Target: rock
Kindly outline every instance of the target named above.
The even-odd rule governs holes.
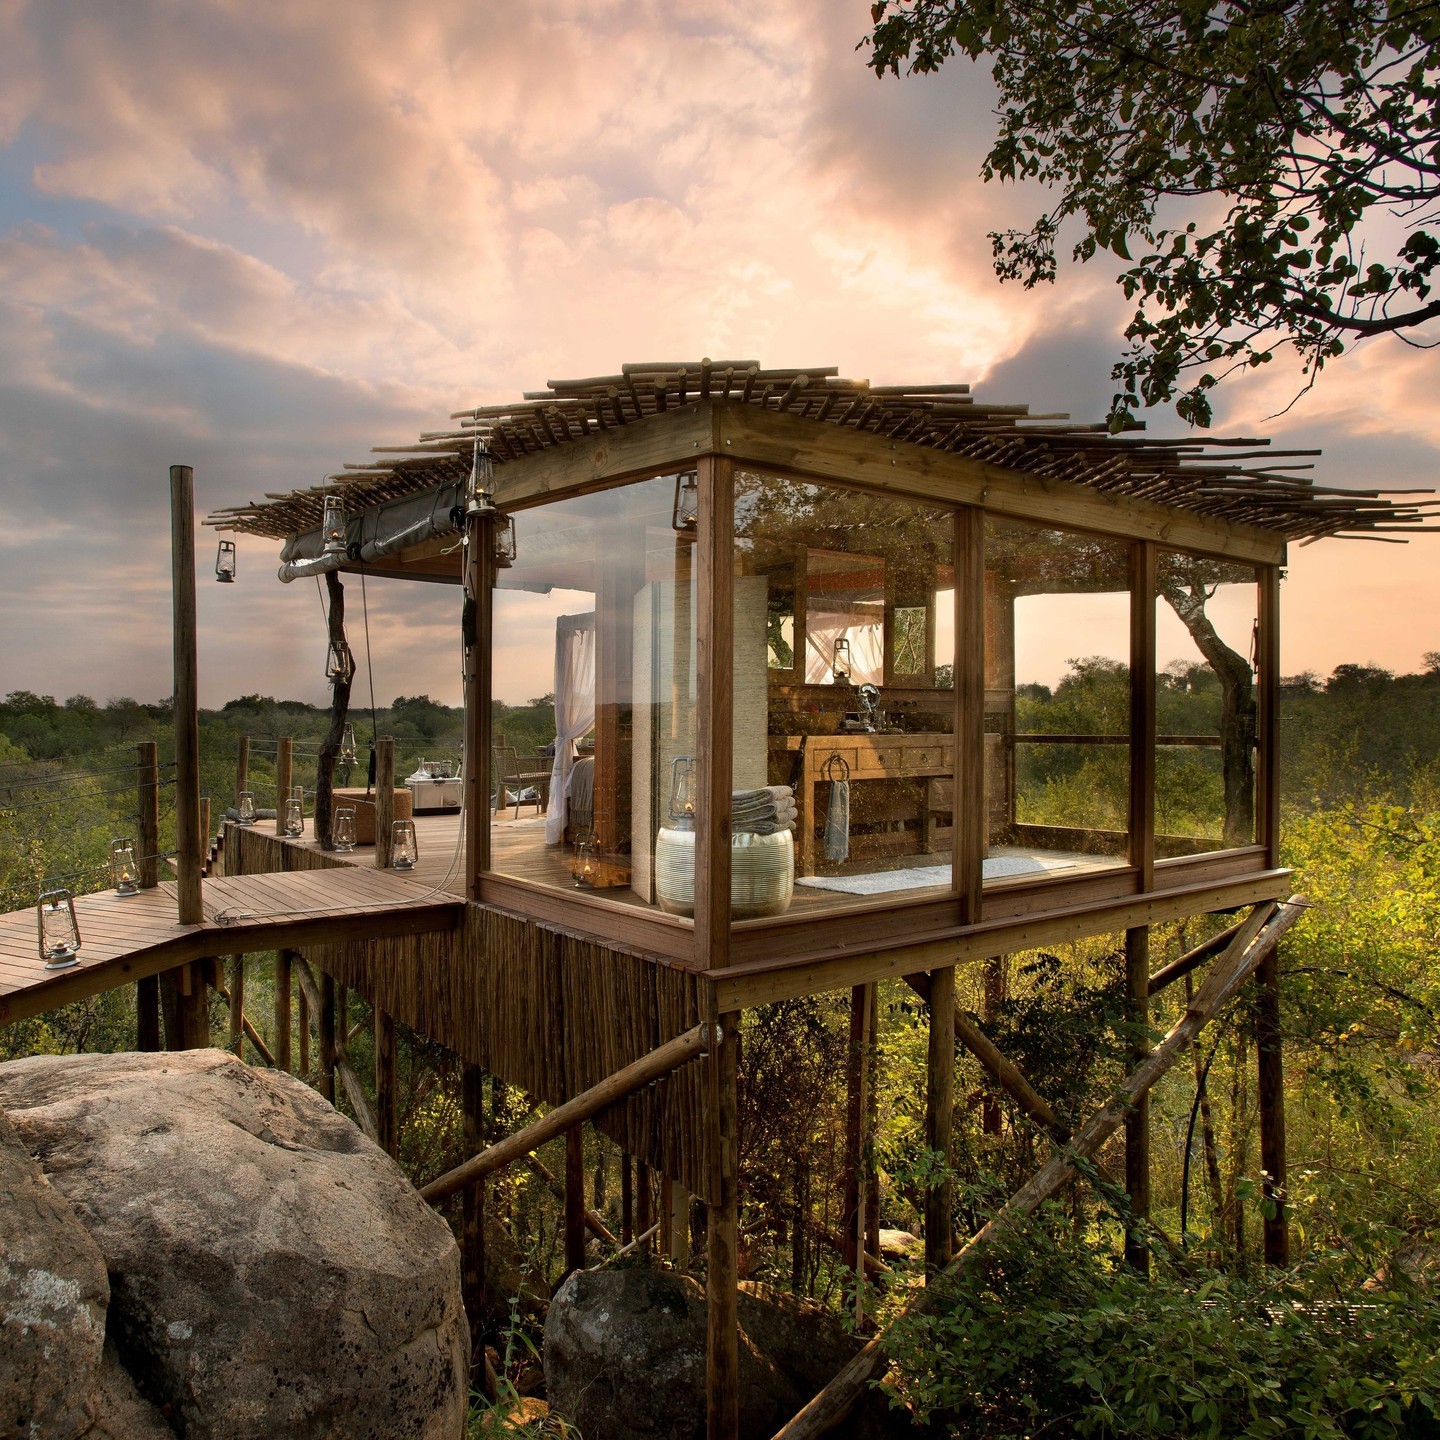
[[[691,1279],[666,1271],[635,1268],[571,1273],[552,1300],[546,1326],[544,1352],[547,1398],[553,1412],[576,1425],[587,1440],[703,1440],[706,1428],[706,1309],[703,1289]],[[772,1435],[852,1357],[858,1342],[846,1334],[832,1315],[809,1303],[755,1286],[742,1286],[740,1297],[740,1434],[747,1436]],[[903,1435],[909,1427],[905,1415],[890,1417],[883,1395],[869,1397],[858,1420],[833,1432],[838,1436]]]
[[[881,1228],[878,1233],[880,1256],[888,1264],[910,1260],[922,1260],[924,1253],[924,1241],[909,1231]]]
[[[103,1257],[64,1196],[47,1182],[4,1112],[0,1110],[0,1437],[30,1440],[69,1440],[86,1432],[96,1413],[109,1289]]]
[[[114,1345],[107,1343],[103,1354],[96,1397],[97,1418],[93,1427],[85,1432],[83,1440],[175,1440],[175,1434],[159,1409],[140,1396],[131,1377],[121,1364]]]
[[[460,1300],[458,1251],[448,1229],[385,1155],[303,1083],[281,1073],[249,1068],[224,1051],[194,1051],[159,1055],[36,1057],[0,1065],[0,1097],[24,1143],[97,1243],[111,1278],[108,1330],[125,1368],[188,1440],[334,1437],[454,1440],[466,1412],[468,1335]]]

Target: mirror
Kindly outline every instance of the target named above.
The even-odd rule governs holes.
[[[805,679],[807,683],[884,684],[885,674],[885,565],[881,557],[811,549],[806,556],[806,640]],[[835,674],[836,641],[848,642],[849,664],[848,682]]]

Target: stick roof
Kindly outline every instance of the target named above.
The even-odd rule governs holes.
[[[1394,541],[1408,533],[1424,533],[1439,504],[1430,490],[1349,489],[1317,485],[1303,473],[1318,450],[1270,450],[1268,440],[1200,436],[1159,440],[1133,432],[1113,436],[1104,424],[1075,423],[1064,414],[1031,414],[1026,405],[977,403],[964,383],[873,386],[867,381],[840,378],[836,367],[765,369],[757,362],[708,360],[627,364],[615,375],[553,381],[516,402],[457,411],[448,418],[457,424],[421,435],[415,444],[373,447],[371,462],[346,465],[319,485],[217,510],[206,521],[213,527],[281,539],[319,526],[324,494],[342,493],[350,512],[467,479],[476,435],[488,442],[496,466],[702,400],[723,400],[924,446],[1015,471],[1078,483],[1121,498],[1139,498],[1277,532],[1290,540],[1308,541],[1334,535]]]

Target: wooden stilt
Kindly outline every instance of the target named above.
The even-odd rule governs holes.
[[[847,1052],[847,1099],[841,1223],[840,1232],[843,1242],[842,1258],[847,1269],[855,1271],[863,1232],[860,1167],[863,1121],[865,1106],[864,1082],[866,1017],[865,1012],[867,985],[851,987],[849,1041]]]
[[[709,1059],[710,1124],[712,1152],[712,1174],[719,1193],[716,1202],[708,1207],[706,1282],[707,1306],[707,1440],[739,1440],[738,1279],[738,1089],[739,1013],[720,1016]]]
[[[206,989],[197,963],[183,965],[160,976],[160,1002],[166,1049],[174,1051],[208,1047],[210,1043],[208,1008]]]
[[[1003,957],[989,958],[985,963],[982,985],[982,1018],[986,1026],[993,1026],[1002,1001],[1004,988]],[[991,1090],[986,1089],[982,1101],[982,1133],[989,1135],[999,1135],[1001,1131],[1001,1109],[998,1099]]]
[[[301,1078],[309,1082],[311,1071],[311,1019],[309,999],[302,986],[298,998],[298,1020],[299,1074]]]
[[[671,1179],[669,1186],[669,1199],[668,1210],[669,1218],[670,1254],[678,1268],[688,1268],[691,1258],[691,1229],[690,1224],[691,1196],[685,1186],[677,1180]]]
[[[244,1023],[244,988],[245,978],[243,953],[229,956],[228,972],[229,984],[229,1047],[234,1054],[243,1058]]]
[[[1124,1248],[1127,1263],[1142,1273],[1149,1273],[1150,1254],[1143,1235],[1150,1210],[1150,1099],[1148,1094],[1139,1098],[1125,1122],[1125,1164],[1126,1186],[1133,1226],[1127,1229]],[[1149,957],[1149,927],[1137,927],[1126,931],[1126,1017],[1130,1030],[1128,1050],[1131,1068],[1138,1066],[1150,1052],[1148,1033]]]
[[[485,1363],[486,1329],[486,1252],[485,1215],[486,1183],[483,1179],[465,1188],[463,1195],[461,1237],[462,1274],[462,1296],[469,1324],[471,1343],[471,1383],[494,1401],[493,1376],[487,1381],[487,1367]],[[462,1064],[461,1089],[464,1146],[469,1155],[479,1154],[485,1146],[484,1071],[467,1062]]]
[[[637,1208],[636,1223],[639,1234],[643,1236],[649,1233],[654,1224],[651,1168],[646,1164],[637,1160],[636,1167]],[[651,1240],[645,1240],[640,1247],[643,1255],[648,1257],[651,1246]]]
[[[200,850],[201,846],[198,716],[198,672],[196,656],[197,615],[195,581],[193,472],[189,466],[170,466],[172,538],[174,694],[173,699],[176,778],[175,795],[178,919],[183,926],[202,923]]]
[[[375,855],[374,861],[376,868],[387,869],[391,864],[392,830],[394,815],[395,777],[395,742],[392,736],[380,736],[376,742],[376,781],[375,796],[376,818]]]
[[[565,1270],[567,1274],[585,1267],[585,1208],[584,1142],[583,1125],[577,1124],[566,1132],[566,1162],[564,1198],[565,1246]]]
[[[661,1254],[673,1258],[673,1202],[672,1195],[673,1183],[669,1176],[662,1173],[659,1182],[659,1207],[657,1245]]]
[[[634,1237],[633,1159],[629,1152],[622,1151],[620,1162],[621,1184],[621,1245],[629,1245]]]
[[[274,1010],[273,1050],[277,1067],[289,1073],[292,1068],[291,1024],[292,1020],[292,996],[291,955],[288,950],[276,951],[273,975]]]
[[[398,1159],[399,1147],[396,1084],[397,1050],[395,1022],[389,1014],[377,1008],[373,1010],[374,1022],[375,1082],[377,1122],[380,1146],[393,1158]]]
[[[931,973],[926,1113],[926,1145],[948,1167],[951,1150],[953,1122],[954,1060],[954,966],[938,968]],[[947,1265],[952,1251],[952,1186],[948,1180],[942,1180],[927,1191],[925,1213],[926,1268],[931,1274]]]
[[[1278,955],[1272,952],[1257,969],[1256,1017],[1259,1115],[1264,1197],[1274,1212],[1263,1216],[1263,1248],[1266,1264],[1287,1268],[1290,1258],[1286,1201],[1287,1169],[1285,1111]]]
[[[336,1033],[336,988],[333,976],[326,972],[321,972],[319,976],[320,1001],[318,1021],[320,1054],[320,1070],[317,1087],[321,1095],[333,1105],[336,1098],[335,1085]]]
[[[158,882],[159,822],[159,790],[158,747],[152,740],[137,744],[137,838],[140,888],[153,888]],[[160,1048],[159,976],[148,976],[136,982],[136,1049],[143,1052],[157,1052]]]

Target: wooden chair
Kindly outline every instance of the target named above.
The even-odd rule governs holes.
[[[498,745],[494,747],[494,763],[499,786],[496,806],[497,812],[513,802],[515,808],[514,818],[518,819],[522,804],[536,804],[538,814],[543,814],[548,806],[548,790],[551,772],[550,768],[540,768],[543,764],[543,757],[521,756],[513,747]],[[537,797],[534,801],[522,800],[521,795],[528,788],[534,788]]]

